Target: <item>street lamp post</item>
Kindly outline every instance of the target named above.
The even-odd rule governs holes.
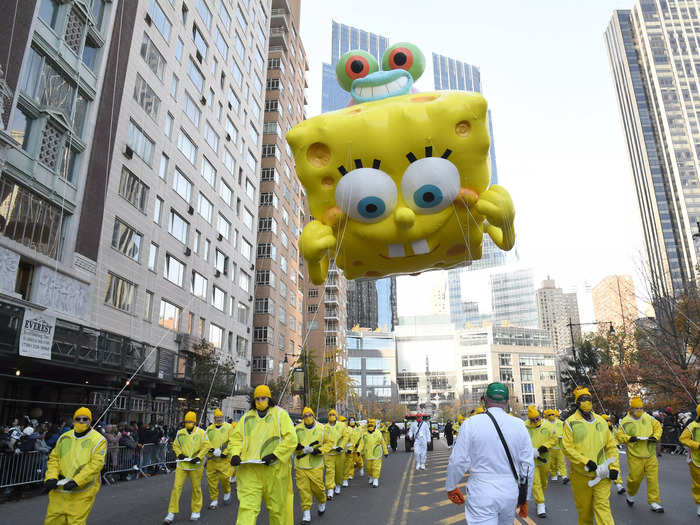
[[[581,327],[579,326],[594,325],[609,324],[610,326],[609,331],[610,335],[615,333],[614,327],[612,322],[608,321],[595,322],[585,323],[572,323],[572,319],[570,317],[567,325],[570,330],[570,334],[572,345],[572,353],[574,358],[577,359],[575,347],[573,328],[574,326]]]

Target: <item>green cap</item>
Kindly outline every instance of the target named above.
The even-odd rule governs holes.
[[[486,397],[495,401],[507,401],[509,397],[509,393],[508,389],[504,383],[498,382],[493,382],[488,385],[486,392]]]

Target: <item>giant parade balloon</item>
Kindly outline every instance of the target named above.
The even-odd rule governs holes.
[[[386,50],[381,69],[372,55],[363,51],[350,51],[341,58],[336,67],[338,83],[353,97],[348,107],[305,120],[290,130],[286,137],[295,157],[297,173],[305,189],[312,218],[300,235],[300,252],[307,262],[311,282],[322,285],[326,278],[331,258],[349,279],[418,273],[430,269],[454,267],[481,258],[484,232],[503,250],[510,250],[515,243],[513,202],[504,187],[490,184],[487,102],[479,93],[456,91],[415,92],[413,85],[425,69],[425,58],[418,48],[408,43],[398,43]]]

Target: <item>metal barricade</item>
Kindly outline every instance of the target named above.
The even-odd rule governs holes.
[[[42,482],[44,474],[46,470],[48,455],[40,452],[33,451],[31,452],[23,452],[19,454],[4,454],[0,455],[0,488],[4,488],[9,487]]]
[[[114,483],[113,475],[131,472],[147,478],[154,469],[159,469],[167,473],[171,471],[168,465],[173,466],[177,459],[169,444],[147,444],[134,449],[122,446],[108,448],[105,467],[102,473],[102,480],[109,485]]]
[[[141,449],[141,459],[140,466],[142,469],[152,467],[156,467],[168,472],[169,472],[168,464],[175,463],[176,457],[170,445],[166,443],[160,443],[158,444],[146,444]]]
[[[105,465],[102,474],[103,480],[110,485],[111,481],[108,475],[132,471],[143,474],[140,467],[140,452],[138,448],[133,448],[122,446],[116,447],[108,447],[106,456]]]

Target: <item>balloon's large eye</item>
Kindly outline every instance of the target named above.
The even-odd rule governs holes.
[[[336,205],[352,219],[360,222],[371,223],[378,222],[390,215],[397,203],[397,189],[392,179],[385,173],[380,170],[372,168],[357,168],[343,176],[337,186],[335,194]]]
[[[453,203],[459,194],[460,186],[460,177],[456,166],[448,160],[436,157],[427,157],[413,162],[406,170],[402,179],[401,188],[403,197],[408,206],[419,214],[426,214],[437,213]]]
[[[409,72],[415,81],[421,76],[425,68],[425,57],[418,47],[410,43],[402,42],[393,45],[385,51],[382,60],[382,70],[388,70],[403,69]]]
[[[343,55],[338,62],[336,66],[336,73],[337,79],[341,87],[346,91],[350,91],[353,81],[366,76],[379,70],[379,66],[375,58],[367,52],[360,50],[353,50]]]

